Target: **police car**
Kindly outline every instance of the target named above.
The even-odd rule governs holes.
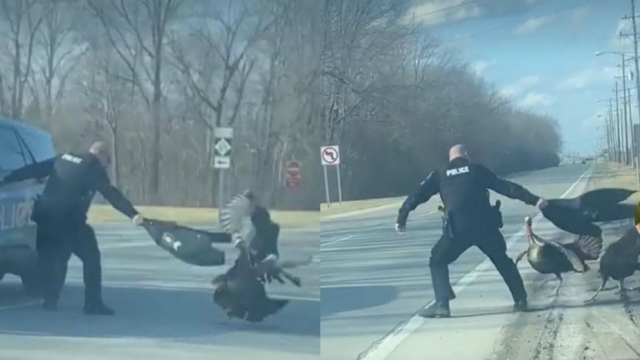
[[[43,189],[45,179],[35,179],[0,186],[0,280],[7,274],[19,275],[27,293],[37,292],[35,240],[36,226],[30,219],[32,209],[35,198]],[[0,118],[0,179],[12,171],[29,164],[42,161],[53,157],[56,153],[52,139],[51,134],[37,127],[17,121]]]

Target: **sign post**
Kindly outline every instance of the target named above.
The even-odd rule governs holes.
[[[233,128],[229,127],[218,127],[214,129],[215,146],[214,147],[215,152],[214,157],[214,168],[218,170],[218,189],[217,193],[218,203],[218,223],[221,227],[220,210],[224,207],[225,171],[231,167],[231,157],[233,133]]]
[[[286,184],[287,188],[292,189],[298,189],[301,185],[301,175],[300,173],[301,167],[299,162],[295,160],[292,160],[287,163]]]
[[[634,150],[636,157],[637,164],[636,165],[636,184],[638,189],[640,190],[640,124],[634,124],[633,127],[634,141],[635,139],[634,146]]]
[[[340,159],[339,146],[335,145],[333,146],[321,146],[321,162],[323,166],[326,199],[328,206],[331,206],[330,195],[329,190],[327,170],[327,166],[336,166],[338,189],[339,202],[342,204],[342,191],[341,184],[340,163]]]

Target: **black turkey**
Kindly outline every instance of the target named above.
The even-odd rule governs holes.
[[[563,244],[552,241],[545,240],[536,235],[531,229],[532,221],[530,217],[525,217],[525,234],[528,239],[529,245],[528,249],[518,255],[515,262],[517,264],[526,255],[529,263],[533,269],[542,274],[554,274],[559,281],[553,296],[557,296],[563,281],[561,273],[573,272],[582,273],[588,271],[589,268],[585,261],[590,260],[597,260],[603,247],[603,240],[597,237],[579,236],[573,243]]]
[[[619,288],[620,292],[625,291],[624,282],[625,278],[632,276],[638,270],[640,270],[640,264],[637,259],[640,255],[640,238],[638,231],[635,227],[630,227],[621,238],[608,246],[600,259],[600,267],[599,272],[602,279],[602,284],[592,296],[584,302],[593,301],[606,284],[610,278],[619,281]]]
[[[218,244],[231,243],[232,239],[230,234],[223,232],[214,232],[190,228],[185,226],[179,225],[174,222],[152,219],[144,219],[143,226],[156,244],[168,252],[175,257],[187,263],[198,266],[219,266],[225,264],[225,253],[221,250],[214,247],[213,244]]]
[[[601,238],[602,236],[602,229],[594,223],[601,222],[606,222],[625,219],[629,219],[634,218],[635,206],[631,204],[620,204],[637,191],[620,188],[603,188],[587,192],[577,197],[568,199],[552,199],[548,200],[548,204],[542,211],[543,216],[559,228],[573,234]]]

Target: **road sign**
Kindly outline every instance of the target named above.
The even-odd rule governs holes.
[[[286,187],[290,189],[296,189],[300,188],[302,180],[301,177],[296,176],[294,177],[287,177],[286,180]]]
[[[332,146],[321,146],[321,160],[323,167],[324,178],[325,186],[325,190],[326,198],[328,206],[331,204],[330,199],[329,189],[327,177],[327,167],[330,165],[335,166],[337,179],[338,189],[338,194],[340,203],[342,204],[342,188],[340,170],[340,159],[339,146],[334,145]]]
[[[224,156],[226,156],[231,150],[231,144],[225,138],[221,138],[216,142],[215,147],[215,149],[219,155]]]
[[[213,167],[218,170],[217,185],[218,185],[217,196],[218,208],[223,209],[225,202],[224,196],[225,192],[225,171],[229,169],[231,165],[233,131],[233,127],[214,127],[214,141],[213,148],[214,152]],[[218,212],[218,224],[222,224],[221,216],[222,212]]]
[[[286,174],[286,178],[285,182],[287,188],[292,189],[296,189],[300,187],[301,183],[301,166],[299,162],[295,160],[292,160],[287,163]]]
[[[233,128],[229,127],[218,127],[214,129],[214,135],[215,141],[214,148],[215,152],[214,157],[214,169],[229,169],[231,164],[232,141],[233,135]]]
[[[300,169],[301,167],[299,162],[295,161],[289,161],[287,164],[287,170],[286,170],[288,175],[296,175],[300,173]]]
[[[214,168],[219,169],[229,169],[231,161],[229,156],[215,156],[214,159]]]
[[[340,163],[339,146],[321,146],[321,157],[322,165],[326,166],[329,165],[339,165]]]

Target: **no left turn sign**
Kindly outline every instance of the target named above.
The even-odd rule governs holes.
[[[322,165],[336,165],[340,164],[340,159],[339,146],[321,146],[321,157]]]

